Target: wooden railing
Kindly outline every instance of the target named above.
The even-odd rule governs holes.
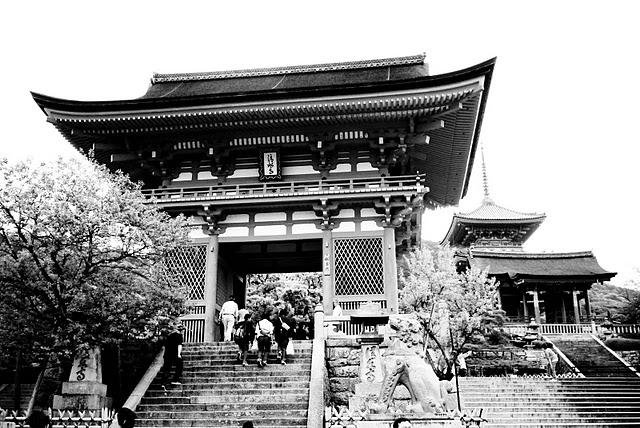
[[[620,335],[621,334],[640,334],[640,324],[614,324],[607,328],[609,328],[612,332],[612,333]],[[602,326],[599,327],[602,328]]]
[[[161,203],[185,200],[197,200],[236,199],[260,197],[295,196],[314,194],[325,194],[369,192],[384,190],[411,190],[420,189],[424,182],[424,175],[408,175],[405,176],[356,178],[317,180],[305,180],[285,182],[271,182],[215,185],[209,186],[173,187],[143,190],[144,195]]]

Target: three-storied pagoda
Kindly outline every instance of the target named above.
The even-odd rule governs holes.
[[[455,214],[448,231],[441,244],[452,245],[459,257],[459,264],[486,269],[499,283],[499,293],[500,303],[508,318],[515,321],[528,321],[531,317],[538,323],[578,323],[592,320],[588,292],[593,283],[607,281],[617,274],[602,269],[591,251],[557,253],[553,252],[532,253],[524,251],[523,245],[547,216],[536,213],[523,213],[508,209],[496,204],[490,197],[486,169],[483,158],[484,197],[480,206],[472,212]]]
[[[173,257],[188,287],[190,313],[185,319],[189,341],[214,341],[214,320],[227,295],[245,296],[245,275],[251,273],[322,271],[324,308],[327,312],[336,298],[348,314],[370,299],[392,313],[398,312],[396,258],[401,251],[419,244],[422,213],[427,205],[456,205],[467,189],[495,59],[448,74],[429,75],[424,55],[342,63],[202,73],[154,74],[148,92],[139,99],[91,102],[67,100],[32,94],[48,119],[80,152],[94,151],[97,160],[144,183],[146,194],[168,213],[188,215],[193,226],[192,243]]]

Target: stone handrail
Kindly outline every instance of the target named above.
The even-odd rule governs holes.
[[[548,342],[552,344],[554,352],[558,355],[560,362],[570,370],[573,375],[580,378],[585,378],[585,375],[581,373],[581,372],[570,360],[549,338],[545,338]]]
[[[591,337],[600,345],[605,349],[613,356],[624,365],[632,372],[637,376],[640,377],[640,373],[631,365],[623,358],[610,348],[595,335],[592,334]]]
[[[311,371],[309,387],[309,396],[307,418],[307,428],[322,428],[323,424],[324,410],[324,384],[325,362],[325,347],[324,324],[324,310],[320,303],[315,309],[314,316],[314,336],[312,348],[312,356]]]
[[[142,193],[149,198],[153,198],[160,203],[196,199],[237,199],[258,197],[293,196],[311,194],[328,194],[350,192],[373,192],[385,189],[398,190],[418,189],[423,188],[422,183],[424,179],[424,175],[407,175],[405,176],[357,178],[316,180],[301,180],[285,182],[263,182],[213,185],[207,186],[171,187],[143,190]]]
[[[165,348],[163,347],[159,352],[126,401],[123,406],[135,411],[142,398],[153,381],[163,366]]]

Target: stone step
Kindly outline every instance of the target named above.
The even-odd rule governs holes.
[[[242,395],[243,394],[233,395],[222,394],[220,395],[204,395],[189,397],[190,402],[197,404],[209,404],[232,403],[239,403],[256,402],[256,396]],[[274,403],[307,402],[308,400],[308,390],[306,393],[302,393],[275,395],[265,394],[268,398],[268,402]]]
[[[188,361],[190,362],[185,361],[183,365],[184,369],[198,369],[204,367],[209,367],[213,366],[222,368],[223,367],[241,366],[241,362],[235,358],[223,361],[200,360]],[[311,365],[311,358],[286,358],[287,365]],[[267,363],[270,364],[277,365],[282,361],[274,355],[270,355],[267,359]],[[252,358],[247,361],[252,364],[256,364],[258,358]]]
[[[640,391],[636,390],[621,390],[619,391],[594,391],[590,392],[578,391],[552,391],[540,392],[540,397],[553,398],[569,398],[592,397],[616,397],[621,396],[640,397]],[[534,392],[520,391],[483,391],[472,392],[463,390],[461,393],[468,397],[482,397],[513,398],[530,397],[535,396]]]
[[[220,362],[233,361],[237,360],[238,354],[237,352],[223,355],[201,355],[193,356],[195,355],[187,356],[183,355],[183,360],[185,363],[190,362],[203,361],[216,362]],[[287,360],[311,359],[312,353],[305,351],[301,351],[303,352],[298,352],[291,356],[286,356]],[[251,360],[255,361],[257,358],[257,353],[249,353],[247,356],[247,360]],[[278,354],[275,352],[270,352],[268,356],[270,358],[277,358]]]
[[[242,410],[236,409],[208,411],[153,411],[137,412],[137,417],[141,419],[203,419],[216,420],[234,418],[242,418],[247,419],[262,420],[266,418],[275,418],[290,417],[303,418],[307,416],[307,409],[291,409],[282,407],[278,409],[261,410],[253,409]]]
[[[271,397],[293,394],[301,394],[308,393],[308,388],[281,388],[273,389],[245,388],[244,386],[238,385],[238,387],[233,389],[225,388],[211,388],[196,390],[169,389],[165,392],[161,390],[157,390],[147,391],[146,397],[166,397],[170,399],[177,396],[198,396],[202,395],[215,396],[226,396],[245,395],[254,397],[267,395]]]
[[[532,413],[537,415],[543,413],[555,413],[560,412],[570,414],[597,413],[601,415],[604,414],[625,413],[640,414],[640,407],[619,406],[611,407],[589,406],[551,406],[537,407],[533,406],[529,407],[524,406],[516,407],[506,407],[497,405],[483,407],[485,413],[490,414],[494,414],[497,412],[519,414],[527,414]],[[463,403],[462,407],[466,409],[472,409],[477,407]]]
[[[182,379],[184,380],[213,377],[221,379],[226,378],[244,377],[253,378],[261,377],[284,376],[298,377],[301,376],[309,376],[309,369],[297,368],[293,368],[289,365],[285,366],[277,365],[268,365],[265,367],[259,367],[255,366],[241,367],[237,370],[221,370],[214,368],[207,370],[203,370],[196,372],[184,372]]]
[[[227,394],[210,396],[206,395],[196,396],[145,396],[141,403],[145,405],[150,404],[226,404],[239,404],[248,403],[255,404],[257,401],[255,396],[239,395],[228,395]],[[279,395],[268,395],[268,403],[299,403],[308,401],[308,392],[306,393]]]
[[[196,383],[190,382],[183,382],[182,385],[171,385],[171,390],[180,390],[184,392],[197,392],[215,387],[217,389],[238,389],[239,383],[235,382],[200,382]],[[286,387],[291,388],[308,388],[309,384],[308,378],[306,381],[290,381],[274,382],[264,381],[246,382],[241,384],[242,388],[257,389],[277,389]],[[152,384],[148,391],[152,392],[157,391],[164,392],[160,384]]]
[[[284,374],[289,373],[302,374],[294,372],[304,372],[308,373],[311,367],[310,364],[289,363],[285,366],[277,363],[270,363],[265,367],[259,367],[256,365],[250,365],[246,368],[240,364],[232,365],[214,366],[210,365],[198,367],[185,367],[184,370],[185,374],[192,375],[208,375],[208,373],[242,372],[265,373],[280,373]]]
[[[266,425],[260,424],[260,428],[298,428],[306,426],[306,424],[290,425]],[[204,427],[198,427],[201,428],[228,428],[228,425],[217,425],[211,424]],[[173,425],[166,425],[164,426],[158,426],[153,428],[177,428]],[[237,422],[237,426],[242,426],[243,420]],[[138,421],[136,421],[137,426],[145,426],[143,425],[138,425]]]
[[[282,403],[257,403],[253,402],[247,403],[225,403],[214,404],[171,404],[167,403],[157,404],[146,404],[142,403],[137,407],[137,412],[154,412],[158,411],[175,412],[193,411],[196,412],[225,410],[237,410],[241,411],[252,410],[278,410],[283,408]],[[307,403],[301,402],[293,402],[286,405],[286,409],[305,411],[307,410]]]
[[[626,428],[640,427],[640,423],[628,422],[619,423],[612,421],[605,424],[584,422],[578,423],[547,424],[531,423],[517,423],[501,424],[489,423],[485,422],[481,424],[482,428],[554,428],[558,427],[567,428]]]
[[[166,419],[155,419],[136,419],[136,426],[157,427],[205,427],[216,426],[225,427],[232,426],[236,427],[240,424],[234,419],[219,420],[213,421],[209,418],[201,419],[176,419],[172,418]],[[261,428],[266,425],[272,425],[278,427],[285,425],[290,426],[306,426],[307,421],[306,417],[290,417],[268,418],[264,417],[258,422]]]
[[[309,376],[307,375],[292,376],[287,374],[285,375],[275,375],[271,376],[262,374],[258,377],[252,373],[244,373],[238,372],[236,376],[211,376],[207,377],[201,376],[183,376],[181,380],[184,385],[192,383],[216,383],[220,382],[225,383],[252,382],[267,382],[278,383],[290,381],[295,382],[309,382]],[[160,383],[153,383],[152,386],[159,387]]]
[[[500,418],[494,418],[488,419],[489,423],[505,425],[511,423],[529,423],[547,424],[553,426],[557,426],[560,424],[574,423],[575,424],[594,423],[607,424],[608,422],[627,423],[631,422],[640,423],[640,418],[616,418],[608,419],[604,417],[585,418],[577,417],[573,418],[569,417],[555,418],[548,418],[536,416],[537,417],[531,419],[527,418],[512,417]]]
[[[309,379],[299,380],[295,381],[287,379],[282,381],[271,381],[268,379],[246,379],[241,385],[245,388],[251,388],[274,389],[287,387],[304,388],[309,387]],[[219,378],[213,378],[217,380],[210,382],[205,382],[198,378],[193,382],[187,382],[183,381],[181,385],[170,385],[174,389],[180,389],[184,391],[190,391],[210,388],[210,387],[214,386],[217,388],[228,388],[233,389],[238,387],[239,382],[221,382]],[[152,391],[156,389],[160,390],[163,387],[159,384],[152,384],[149,390]]]

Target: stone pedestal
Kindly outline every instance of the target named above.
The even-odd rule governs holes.
[[[92,348],[94,349],[81,351],[76,355],[68,382],[63,382],[61,395],[54,395],[53,402],[53,407],[57,409],[98,410],[111,406],[111,398],[106,396],[107,392],[107,385],[102,383],[102,366],[100,348]]]
[[[380,345],[384,339],[383,335],[368,334],[358,337],[357,341],[361,344],[360,377],[359,375],[360,383],[355,385],[355,395],[349,399],[349,408],[352,410],[366,410],[365,404],[367,400],[376,399],[379,395],[384,375],[382,369],[382,363]]]

